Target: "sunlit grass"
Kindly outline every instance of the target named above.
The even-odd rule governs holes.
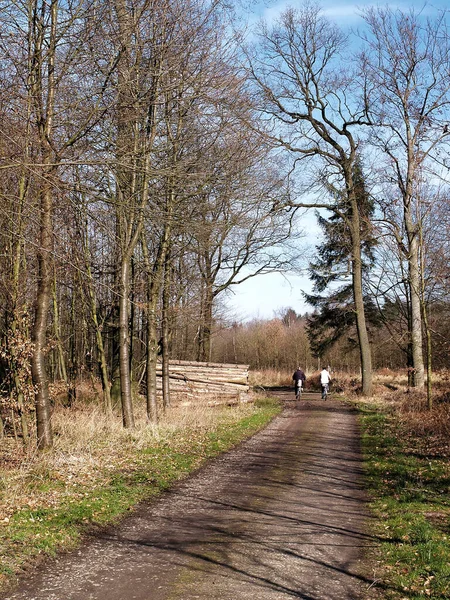
[[[124,515],[140,501],[155,495],[200,466],[206,460],[230,448],[266,425],[281,408],[275,401],[261,399],[254,403],[241,404],[233,407],[210,407],[202,406],[176,407],[167,411],[157,426],[146,424],[143,404],[136,407],[136,427],[133,431],[123,429],[119,415],[108,417],[93,405],[80,404],[72,409],[57,408],[53,416],[55,439],[54,450],[43,455],[28,450],[17,467],[2,470],[0,490],[0,586],[11,579],[30,558],[43,553],[51,555],[58,550],[73,547],[87,529],[112,523]]]
[[[381,539],[375,556],[379,566],[378,578],[382,580],[385,598],[393,598],[421,600],[426,598],[445,599],[450,598],[450,468],[448,456],[437,455],[434,451],[427,450],[427,441],[406,430],[398,412],[374,405],[364,407],[362,414],[364,451],[367,468],[367,481],[372,500],[372,507],[378,519],[373,533]]]

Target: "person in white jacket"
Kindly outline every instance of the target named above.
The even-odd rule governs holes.
[[[320,381],[322,392],[322,399],[326,400],[328,392],[329,386],[330,380],[331,382],[331,377],[329,371],[325,368],[321,371],[320,376]]]

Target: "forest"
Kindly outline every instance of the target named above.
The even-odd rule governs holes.
[[[153,424],[171,400],[167,380],[170,359],[245,363],[256,369],[304,367],[313,370],[322,363],[359,374],[362,394],[371,397],[375,369],[404,369],[411,387],[426,389],[431,407],[433,372],[449,368],[450,320],[450,206],[449,202],[450,44],[447,13],[435,10],[432,16],[389,8],[364,8],[360,33],[341,29],[311,2],[283,11],[276,21],[244,27],[243,8],[217,0],[1,0],[0,5],[0,191],[3,208],[0,214],[0,437],[16,430],[25,441],[33,435],[40,450],[53,446],[51,414],[56,392],[70,408],[83,380],[99,386],[98,401],[107,413],[120,408],[124,428],[134,428],[134,402],[138,394],[145,398],[147,419]],[[292,273],[307,269],[315,288],[306,298],[312,309],[303,317],[288,307],[272,320],[241,323],[223,313],[227,294],[247,278],[270,272]],[[322,234],[309,250],[303,245],[302,216],[308,210],[316,213]],[[156,363],[162,362],[163,381],[162,398],[156,393]]]

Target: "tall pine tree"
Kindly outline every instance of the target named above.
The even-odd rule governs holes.
[[[316,309],[307,322],[307,331],[313,354],[320,357],[346,334],[350,347],[357,347],[356,330],[356,317],[353,297],[351,255],[351,240],[349,226],[352,208],[347,199],[349,195],[335,188],[329,188],[329,192],[336,197],[336,206],[330,218],[326,218],[318,214],[318,221],[324,235],[324,242],[317,247],[317,258],[309,264],[309,275],[314,284],[312,294],[304,294],[306,301]],[[354,169],[353,178],[360,216],[361,227],[360,231],[363,263],[363,273],[366,277],[374,262],[373,250],[377,242],[373,233],[372,220],[374,209],[374,203],[366,188],[364,176],[360,162],[357,162]],[[375,325],[378,321],[376,306],[366,292],[364,296],[365,311],[369,324]]]

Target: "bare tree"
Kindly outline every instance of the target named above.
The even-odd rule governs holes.
[[[15,113],[23,116],[21,133],[28,139],[25,151],[13,167],[20,166],[22,177],[17,196],[18,206],[23,206],[24,199],[34,194],[36,201],[35,221],[37,234],[33,242],[37,257],[35,305],[35,314],[32,330],[33,345],[32,370],[35,395],[38,447],[44,449],[52,445],[52,435],[50,419],[50,401],[47,370],[48,338],[47,328],[53,293],[53,268],[55,235],[54,222],[55,199],[64,185],[65,169],[64,163],[81,160],[75,153],[79,143],[100,117],[98,88],[88,89],[79,83],[85,76],[87,42],[96,26],[95,14],[89,12],[89,6],[84,1],[69,3],[59,1],[23,0],[12,3],[1,2],[0,17],[3,26],[1,40],[5,61],[17,75],[18,86],[10,90],[9,103]],[[56,311],[53,324],[58,327]]]
[[[157,132],[156,108],[160,91],[161,74],[163,67],[163,59],[173,27],[169,5],[164,0],[154,3],[138,0],[130,5],[122,0],[116,0],[110,18],[110,30],[111,40],[117,51],[117,73],[114,129],[116,128],[114,177],[115,181],[115,198],[116,232],[119,251],[117,270],[117,280],[119,304],[119,363],[121,398],[124,427],[134,427],[131,384],[129,322],[130,280],[130,269],[132,257],[141,235],[144,222],[144,212],[148,202],[152,160],[152,151]]]
[[[167,48],[161,62],[162,66],[158,120],[158,144],[154,154],[154,170],[159,173],[157,181],[153,180],[149,202],[146,212],[143,254],[148,278],[146,307],[147,315],[147,406],[148,418],[154,420],[156,413],[156,363],[159,349],[157,332],[158,326],[157,303],[161,299],[161,336],[163,363],[163,407],[170,403],[168,383],[170,289],[172,285],[172,263],[180,253],[187,252],[185,243],[180,245],[180,236],[190,227],[192,191],[205,170],[201,153],[196,142],[202,135],[202,146],[214,145],[218,138],[218,127],[209,116],[214,111],[222,85],[226,88],[228,75],[232,68],[228,62],[226,47],[226,22],[220,19],[221,2],[206,3],[193,1],[188,4],[174,4],[166,15]],[[221,93],[226,103],[231,100],[227,90]],[[207,119],[212,128],[201,127],[200,123]],[[151,261],[150,244],[153,244],[153,265]]]
[[[214,304],[223,293],[256,275],[291,268],[294,260],[294,253],[288,245],[293,228],[290,216],[286,211],[272,211],[274,203],[286,201],[287,189],[261,145],[258,150],[258,139],[249,145],[250,133],[244,130],[241,136],[236,135],[219,149],[219,153],[215,153],[212,161],[217,171],[212,185],[204,185],[197,198],[193,218],[191,246],[195,254],[202,285],[198,339],[198,360],[210,360]]]
[[[423,323],[422,282],[420,259],[421,245],[421,223],[424,213],[420,190],[424,180],[439,171],[440,153],[443,143],[448,136],[447,126],[450,104],[450,47],[444,13],[434,20],[426,21],[412,10],[408,12],[386,8],[371,8],[362,12],[370,33],[365,36],[366,48],[360,59],[364,79],[365,101],[373,126],[371,140],[385,154],[389,181],[396,186],[402,212],[402,220],[394,229],[408,265],[408,280],[410,304],[410,330],[415,387],[424,387],[424,370],[422,328]],[[392,206],[385,206],[386,217],[395,222]]]
[[[40,232],[38,254],[39,275],[36,302],[36,310],[32,336],[34,345],[32,368],[33,379],[36,391],[36,408],[38,447],[44,449],[52,445],[52,432],[50,422],[50,402],[45,361],[48,310],[51,296],[51,260],[53,244],[52,206],[53,202],[52,191],[55,176],[54,155],[52,144],[54,137],[54,119],[56,88],[55,68],[58,28],[58,0],[54,0],[49,4],[37,0],[29,4],[30,50],[31,62],[30,91],[33,101],[33,108],[37,130],[39,161],[42,165],[41,176],[41,185],[39,191],[39,214]]]
[[[362,374],[362,386],[364,395],[372,395],[372,361],[363,300],[363,279],[361,253],[361,223],[356,194],[353,174],[358,155],[358,127],[367,124],[366,108],[358,103],[358,96],[350,63],[342,64],[346,40],[342,32],[321,15],[318,6],[307,4],[299,10],[289,9],[282,14],[277,24],[270,29],[263,25],[260,31],[256,57],[251,60],[252,73],[260,94],[260,110],[273,122],[273,131],[265,134],[294,156],[296,168],[301,165],[304,171],[306,161],[318,161],[320,171],[315,178],[324,183],[337,182],[345,185],[346,207],[345,213],[341,213],[332,201],[298,201],[290,204],[296,207],[322,207],[335,212],[345,219],[351,240],[351,263],[352,283]]]

